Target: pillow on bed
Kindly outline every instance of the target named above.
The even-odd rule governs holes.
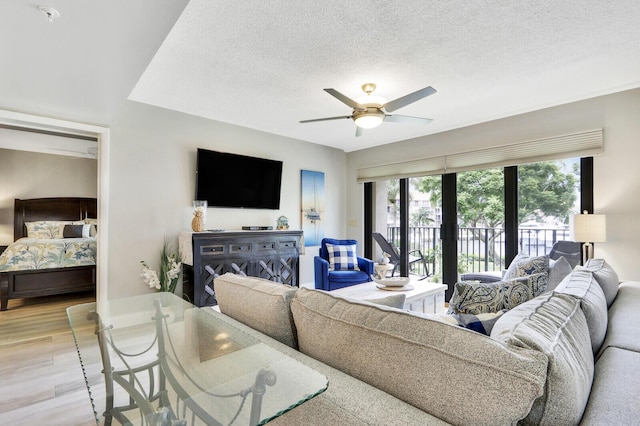
[[[91,237],[96,237],[97,235],[97,230],[98,222],[97,218],[86,218],[84,221],[85,224],[89,224],[91,225],[90,234]]]
[[[90,233],[92,225],[86,224],[81,225],[64,225],[63,230],[63,238],[86,238],[90,237]]]
[[[25,222],[28,238],[45,239],[56,239],[63,238],[63,230],[65,225],[81,225],[85,222],[77,221],[36,221],[34,222]]]

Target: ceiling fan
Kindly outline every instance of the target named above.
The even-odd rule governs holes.
[[[391,115],[386,113],[392,112],[435,93],[435,89],[429,86],[394,100],[388,102],[383,98],[372,95],[377,85],[371,83],[367,83],[361,86],[366,95],[356,100],[351,99],[334,89],[323,89],[328,93],[354,110],[350,116],[342,116],[305,120],[299,122],[304,123],[344,119],[353,119],[356,125],[356,136],[361,136],[363,133],[363,129],[368,129],[376,127],[384,121],[400,123],[407,123],[428,124],[432,122],[432,119],[402,115]]]

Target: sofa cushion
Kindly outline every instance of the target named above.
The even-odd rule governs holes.
[[[507,346],[486,336],[421,315],[368,304],[361,304],[334,296],[328,293],[301,288],[292,301],[291,307],[298,334],[299,347],[301,352],[374,386],[408,403],[452,424],[513,424],[527,415],[535,399],[543,393],[546,374],[547,357],[540,352]]]
[[[590,271],[579,270],[573,272],[562,281],[555,290],[559,293],[568,294],[579,299],[588,325],[592,348],[594,355],[598,352],[605,338],[607,330],[608,316],[606,300],[603,292]]]
[[[544,272],[502,281],[485,283],[469,282],[459,282],[455,284],[454,291],[449,303],[448,313],[477,315],[483,313],[495,313],[505,309],[510,309],[539,295],[546,289],[547,276]]]
[[[491,337],[510,345],[539,351],[548,357],[549,363],[544,395],[536,400],[529,414],[522,423],[528,424],[570,425],[579,423],[588,400],[594,373],[594,365],[593,356],[587,323],[579,301],[572,296],[556,293],[546,293],[513,309],[502,316],[493,327]]]
[[[372,299],[364,299],[364,301],[378,305],[393,307],[401,310],[404,306],[406,298],[406,294],[402,293],[397,293],[399,294],[394,294],[384,297]]]
[[[285,355],[311,368],[328,378],[329,385],[327,390],[308,401],[272,420],[267,424],[288,426],[293,425],[319,425],[361,426],[376,425],[403,426],[444,426],[448,424],[426,412],[404,402],[391,395],[297,351],[225,315],[210,309],[198,309],[209,315],[215,316],[219,319],[281,352]],[[268,389],[265,397],[268,398]]]
[[[215,279],[214,287],[219,306],[221,312],[293,348],[297,348],[295,328],[290,310],[290,303],[298,288],[254,277],[245,277],[229,273],[227,273]]]
[[[549,259],[548,255],[540,256],[531,256],[521,253],[513,259],[504,275],[503,280],[509,280],[515,278],[541,273],[543,273],[548,276],[549,270]]]
[[[565,257],[561,257],[556,260],[549,260],[549,275],[547,287],[546,291],[550,291],[554,290],[563,279],[572,272],[572,267]]]
[[[607,306],[611,306],[617,294],[619,285],[620,284],[619,279],[616,273],[604,259],[589,259],[582,269],[592,272],[603,291],[607,301]]]
[[[619,291],[614,303],[610,307],[608,313],[608,328],[606,337],[601,349],[602,354],[607,347],[616,347],[631,350],[640,353],[640,282],[633,282],[629,281],[620,284]]]
[[[640,404],[638,404],[638,390],[640,386],[640,353],[616,348],[609,347],[603,354],[596,364],[593,384],[589,400],[581,422],[582,425],[628,425],[637,424],[640,417]]]

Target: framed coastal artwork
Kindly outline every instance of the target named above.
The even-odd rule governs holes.
[[[301,170],[301,220],[304,237],[305,246],[318,246],[324,236],[324,226],[323,221],[325,209],[325,184],[324,173],[315,171]]]

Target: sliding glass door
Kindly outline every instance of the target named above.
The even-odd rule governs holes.
[[[442,222],[441,192],[433,190],[428,186],[424,186],[422,177],[409,179],[396,179],[376,182],[376,213],[373,220],[373,231],[382,234],[396,249],[399,255],[405,244],[412,261],[417,257],[425,258],[425,262],[413,262],[407,266],[408,273],[418,276],[430,275],[435,281],[441,279],[441,261],[440,226]],[[379,245],[374,244],[373,251],[374,260],[378,261],[383,252]],[[441,176],[433,176],[429,178],[439,189],[441,186]],[[403,197],[402,185],[408,185],[407,190],[408,195]],[[402,231],[403,223],[406,223],[406,232]]]
[[[592,170],[590,158],[545,162],[440,175],[376,182],[372,201],[366,204],[373,210],[371,230],[383,234],[396,248],[422,255],[427,261],[427,270],[419,263],[403,266],[404,273],[429,274],[431,280],[452,284],[459,280],[460,274],[503,270],[518,252],[534,255],[548,254],[555,242],[569,239],[569,217],[585,209],[591,211],[588,204],[592,202]],[[380,247],[374,244],[372,254],[376,261],[381,254]],[[448,298],[454,288],[450,284]]]
[[[518,166],[518,217],[519,221],[518,232],[518,251],[530,255],[541,255],[548,254],[556,242],[570,239],[569,224],[571,216],[580,212],[580,159],[570,159],[557,161],[536,163]]]

